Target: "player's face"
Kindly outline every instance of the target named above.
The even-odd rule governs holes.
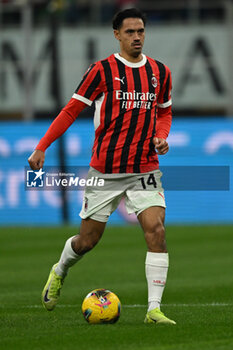
[[[130,58],[134,60],[136,59],[140,60],[145,37],[145,30],[143,21],[139,18],[127,18],[123,20],[122,25],[119,30],[114,30],[114,34],[116,38],[120,43],[121,53],[126,59],[130,59]]]

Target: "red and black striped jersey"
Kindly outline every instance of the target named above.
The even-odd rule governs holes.
[[[94,168],[103,173],[141,173],[157,169],[159,165],[157,156],[154,145],[152,141],[155,134],[157,108],[165,108],[171,105],[171,85],[172,87],[171,74],[169,68],[160,62],[148,57],[144,55],[141,61],[137,63],[133,63],[126,60],[118,54],[112,54],[111,56],[90,66],[72,97],[89,105],[95,104],[94,124],[95,128],[95,137],[92,156],[90,165]]]

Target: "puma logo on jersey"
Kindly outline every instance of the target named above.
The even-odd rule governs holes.
[[[121,79],[117,77],[115,77],[115,80],[117,80],[121,82],[123,85],[124,83],[125,76]]]

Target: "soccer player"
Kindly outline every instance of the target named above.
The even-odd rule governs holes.
[[[148,309],[144,323],[153,323],[176,324],[160,311],[160,304],[166,281],[169,262],[166,245],[164,224],[165,214],[165,203],[164,194],[160,179],[161,175],[159,168],[158,154],[163,155],[167,153],[169,148],[166,139],[169,133],[172,119],[171,106],[171,74],[169,68],[162,63],[143,54],[142,50],[145,37],[145,17],[139,10],[134,8],[124,10],[116,14],[113,19],[114,36],[119,42],[121,52],[113,54],[107,58],[91,65],[68,103],[53,122],[28,160],[32,169],[37,170],[43,167],[45,156],[45,151],[53,141],[63,134],[87,105],[95,104],[94,124],[95,128],[95,138],[88,177],[96,177],[105,179],[105,191],[86,187],[80,215],[82,219],[79,234],[69,238],[66,242],[59,261],[53,266],[42,294],[42,303],[47,310],[53,310],[58,300],[61,288],[69,268],[77,262],[98,243],[104,231],[106,223],[110,215],[117,207],[120,201],[124,197],[128,213],[136,213],[139,222],[144,232],[146,242],[148,249],[145,262],[148,287]]]

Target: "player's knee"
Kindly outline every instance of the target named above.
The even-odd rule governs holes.
[[[156,235],[157,236],[161,237],[165,235],[165,230],[164,225],[162,221],[163,220],[157,219],[152,221],[151,221],[149,225],[147,225],[146,232],[148,234]]]
[[[149,250],[156,251],[166,251],[165,231],[165,228],[163,223],[161,220],[157,220],[150,224],[145,233],[145,236],[146,240]]]
[[[159,237],[160,237],[161,240],[164,240],[165,238],[165,229],[164,224],[160,221],[158,221],[155,226],[155,235]]]

